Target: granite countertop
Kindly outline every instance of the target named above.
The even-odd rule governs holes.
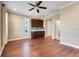
[[[43,28],[32,28],[31,31],[45,31],[45,29]]]

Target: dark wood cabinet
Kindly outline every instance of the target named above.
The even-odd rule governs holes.
[[[45,36],[45,31],[43,31],[41,29],[45,29],[43,28],[43,20],[39,20],[39,19],[33,19],[31,20],[31,28],[32,28],[32,30],[35,30],[31,32],[31,36],[32,38],[40,38]],[[40,31],[39,31],[40,30]]]
[[[36,19],[32,19],[31,22],[31,26],[34,27],[43,27],[43,20]]]
[[[34,38],[40,38],[45,36],[45,31],[35,31],[30,33],[32,34],[31,37]]]

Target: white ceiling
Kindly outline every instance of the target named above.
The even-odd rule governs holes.
[[[43,1],[41,5],[47,7],[47,9],[46,10],[42,9],[40,9],[40,13],[37,13],[35,9],[31,11],[27,11],[31,8],[33,7],[29,5],[28,2],[33,3],[33,4],[37,1],[6,1],[4,2],[6,5],[6,7],[9,12],[18,13],[22,15],[29,16],[34,16],[38,15],[41,16],[45,16],[52,15],[58,11],[58,9],[68,4],[72,3],[72,1]],[[16,10],[15,11],[15,9],[16,9]]]

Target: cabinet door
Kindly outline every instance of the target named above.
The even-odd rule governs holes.
[[[34,27],[43,27],[43,20],[33,19],[31,21],[31,26]]]
[[[36,32],[32,32],[31,37],[34,38],[41,38],[45,36],[45,31],[34,31]]]
[[[31,32],[31,37],[34,38],[35,34],[34,36],[34,32]]]

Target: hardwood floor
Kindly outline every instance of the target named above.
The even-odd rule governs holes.
[[[9,42],[8,43],[5,48],[3,52],[2,57],[31,57],[29,56],[34,57],[74,57],[78,56],[79,58],[79,49],[76,49],[68,46],[62,45],[60,44],[58,40],[54,40],[48,37],[49,38],[41,38],[35,39],[31,39],[25,40],[27,39],[21,40],[20,40]]]

